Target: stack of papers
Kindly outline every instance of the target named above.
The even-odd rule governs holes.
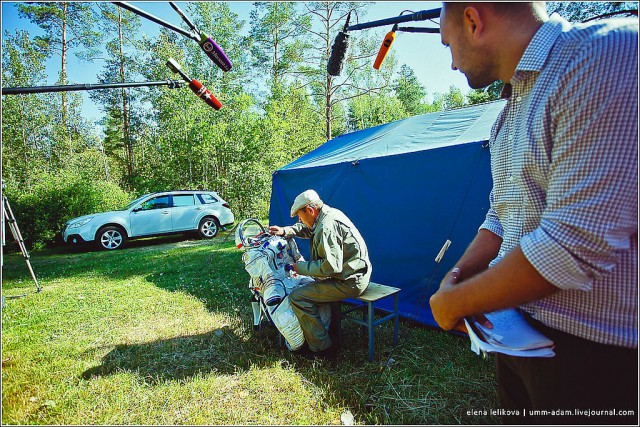
[[[514,309],[506,309],[487,314],[486,316],[493,325],[492,329],[486,328],[471,318],[464,318],[471,342],[471,349],[477,354],[493,352],[497,352],[519,357],[552,357],[556,354],[553,351],[553,341],[548,338],[534,328],[527,322],[519,311]]]

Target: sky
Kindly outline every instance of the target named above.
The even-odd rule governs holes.
[[[430,97],[436,92],[441,93],[447,92],[450,85],[455,85],[465,92],[469,90],[465,77],[460,72],[451,70],[451,58],[449,50],[440,43],[440,34],[396,32],[396,38],[391,50],[396,54],[398,68],[405,63],[413,69],[420,83],[424,86]],[[350,24],[374,21],[397,16],[405,10],[416,11],[439,8],[442,2],[423,2],[387,1],[372,3],[367,15],[354,22],[353,16]],[[43,34],[42,30],[25,18],[19,17],[16,7],[17,2],[8,2],[2,1],[2,19],[1,23],[3,39],[6,31],[12,33],[16,30],[27,30],[32,37]],[[68,73],[69,84],[89,84],[98,82],[97,76],[104,64],[99,61],[94,63],[80,62],[73,54],[69,56]],[[186,28],[177,14],[167,2],[131,2],[131,4],[176,26]],[[250,14],[254,4],[250,1],[234,1],[228,3],[232,12],[238,14],[239,18],[244,21],[243,34],[248,34],[250,23]],[[92,122],[99,120],[104,115],[90,98],[87,91],[79,91],[83,96],[83,112],[86,118]],[[45,85],[55,85],[60,69],[60,58],[55,56],[48,61],[46,71],[48,77]],[[159,33],[161,26],[141,17],[142,26],[141,32],[151,37]],[[402,26],[433,27],[433,23],[416,21],[401,24]],[[392,26],[381,26],[376,29],[381,42]],[[351,39],[365,36],[364,31],[354,31],[349,34]],[[186,2],[175,2],[182,10],[186,10]],[[224,49],[224,39],[215,41]]]

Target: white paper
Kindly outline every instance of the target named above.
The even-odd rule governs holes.
[[[486,328],[477,322],[476,324],[486,337],[492,339],[495,345],[499,345],[516,350],[527,350],[552,346],[554,342],[548,338],[531,326],[524,318],[520,312],[514,309],[508,309],[487,314],[486,317],[493,325],[492,329]]]
[[[473,320],[474,326],[485,336],[478,336],[467,320],[465,322],[471,342],[471,348],[477,355],[481,352],[498,352],[509,355],[525,357],[554,357],[553,342],[526,322],[521,313],[514,309],[507,309],[485,315],[494,324],[492,329],[486,328]]]

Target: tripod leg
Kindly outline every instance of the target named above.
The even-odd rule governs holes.
[[[36,292],[40,292],[41,288],[38,282],[32,267],[30,263],[30,257],[27,251],[25,244],[10,206],[7,197],[3,195],[4,213],[6,219],[8,223],[12,233],[20,248],[31,276],[36,286]]]
[[[39,284],[36,277],[30,262],[28,255],[25,258],[26,264],[30,272],[32,278],[36,286],[36,292],[40,292],[42,289]]]

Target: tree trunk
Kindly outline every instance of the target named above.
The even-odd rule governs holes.
[[[110,181],[110,177],[107,160],[107,157],[104,150],[104,147],[101,143],[100,145],[100,149],[104,167],[105,171],[105,175],[106,181]]]
[[[65,86],[67,83],[67,74],[66,70],[68,46],[67,45],[67,15],[68,3],[63,1],[62,6],[63,11],[62,15],[61,32],[62,30],[61,39],[61,61],[60,84]],[[61,94],[61,123],[64,133],[68,140],[68,146],[69,154],[73,154],[73,149],[70,134],[68,130],[68,106],[67,93],[63,91]]]
[[[279,40],[278,36],[279,38],[278,25],[275,28],[274,40],[273,63],[273,77],[274,87],[276,87],[278,83],[279,77],[278,53]],[[275,6],[277,12],[278,8],[278,4],[276,1]]]
[[[331,101],[331,76],[327,73],[326,80],[326,85],[327,91],[325,95],[325,136],[326,140],[330,140],[332,132],[331,125],[332,120]]]
[[[133,184],[133,172],[134,156],[131,137],[130,120],[128,109],[128,100],[126,88],[121,88],[122,100],[123,133],[124,144],[126,151],[126,155],[127,171],[129,184]],[[122,18],[119,7],[118,10],[118,24],[119,42],[120,64],[120,80],[123,84],[125,81],[125,64],[123,48],[124,41],[122,31]]]
[[[332,76],[327,73],[326,75],[325,98],[325,136],[326,140],[332,139]],[[323,3],[326,8],[326,16],[323,17],[326,34],[325,58],[327,62],[331,55],[332,40],[331,39],[331,19],[333,10],[328,1]]]

